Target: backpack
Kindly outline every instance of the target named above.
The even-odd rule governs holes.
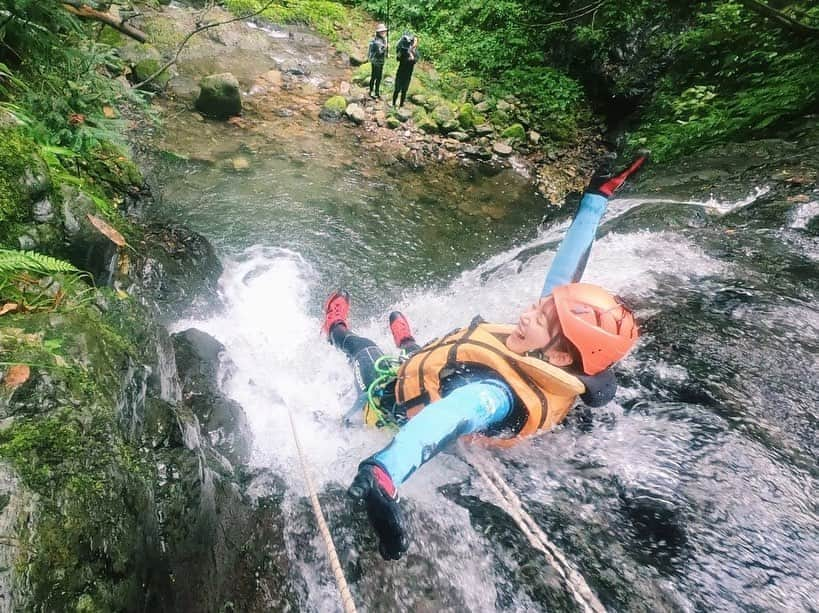
[[[399,40],[396,47],[396,58],[399,62],[408,60],[410,52],[414,39],[414,37],[411,33],[405,32]]]
[[[368,51],[368,58],[371,63],[378,64],[383,64],[386,56],[387,49],[386,42],[382,40],[378,40],[378,36],[371,41]]]

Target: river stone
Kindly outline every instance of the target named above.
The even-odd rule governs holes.
[[[281,65],[281,70],[283,73],[290,74],[296,76],[305,76],[310,73],[301,63],[296,60],[290,60]]]
[[[134,261],[134,282],[151,300],[164,306],[167,311],[193,311],[198,307],[193,298],[200,297],[204,301],[217,294],[218,280],[222,272],[222,266],[211,245],[203,236],[183,226],[152,224],[145,229],[143,241],[140,245],[139,254]]]
[[[466,133],[461,131],[453,131],[448,134],[449,137],[454,139],[460,142],[464,142],[468,140],[470,136]]]
[[[439,126],[432,118],[427,115],[424,115],[419,118],[421,119],[416,119],[416,125],[417,129],[427,134],[433,134],[439,132]]]
[[[385,125],[390,129],[394,129],[398,128],[401,124],[401,120],[397,117],[393,116],[386,117]]]
[[[344,96],[331,96],[324,104],[319,114],[320,118],[327,121],[337,121],[341,118],[345,111],[348,103]]]
[[[479,91],[473,91],[471,94],[471,99],[473,103],[478,104],[484,101],[485,95],[483,92]]]
[[[528,134],[528,141],[533,145],[538,145],[540,141],[541,137],[540,133],[534,130],[530,130]]]
[[[420,106],[424,106],[427,101],[427,96],[419,93],[414,94],[410,95],[410,100],[415,104]]]
[[[404,123],[411,119],[413,115],[412,111],[405,108],[399,108],[395,111],[395,115],[401,123]]]
[[[475,104],[474,109],[475,113],[486,113],[493,109],[490,102],[486,100],[483,101]]]
[[[505,143],[498,141],[492,145],[492,151],[503,157],[506,157],[512,155],[512,147]]]
[[[244,172],[250,169],[250,161],[247,157],[243,156],[235,156],[231,161],[233,170],[237,172]]]
[[[442,132],[447,133],[453,132],[459,130],[461,126],[457,120],[453,119],[449,119],[441,123],[440,126]]]
[[[346,107],[345,111],[345,115],[350,119],[356,124],[359,125],[363,124],[366,118],[366,114],[364,109],[359,104],[355,103],[351,103]]]
[[[242,100],[238,81],[235,76],[230,73],[222,73],[205,77],[200,82],[200,93],[195,103],[196,108],[205,115],[218,119],[225,119],[242,113]]]
[[[432,119],[438,124],[442,126],[447,122],[452,121],[454,117],[452,110],[447,104],[438,104],[431,112]]]
[[[476,135],[481,136],[485,136],[493,134],[494,130],[490,124],[484,124],[475,126],[475,131]]]

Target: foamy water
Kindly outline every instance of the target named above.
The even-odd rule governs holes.
[[[219,290],[225,307],[221,314],[206,320],[177,322],[175,331],[196,326],[224,343],[226,358],[235,365],[235,372],[226,382],[224,391],[244,407],[256,439],[251,463],[271,468],[286,480],[291,495],[284,508],[295,515],[295,503],[306,494],[288,417],[291,412],[314,479],[320,487],[332,482],[345,485],[351,481],[359,461],[387,444],[388,434],[360,426],[342,427],[342,419],[356,398],[351,371],[344,356],[320,337],[314,297],[333,289],[317,287],[318,274],[310,262],[294,251],[257,246],[226,263]],[[403,505],[413,510],[407,519],[414,536],[413,546],[428,556],[441,583],[464,587],[460,598],[474,611],[493,610],[498,597],[496,583],[502,580],[479,552],[491,548],[485,537],[472,529],[467,511],[438,493],[439,487],[468,478],[470,469],[454,455],[441,454],[402,488]],[[523,265],[512,263],[520,250],[559,239],[568,224],[564,223],[545,228],[535,240],[499,255],[460,276],[445,290],[408,290],[394,307],[406,313],[420,342],[465,324],[477,313],[492,321],[513,322],[519,312],[537,298],[554,253],[548,251],[533,257]],[[720,270],[726,265],[706,256],[696,245],[673,233],[639,232],[623,235],[610,233],[597,243],[583,279],[638,298],[652,293],[659,276],[670,275],[690,282]],[[599,441],[576,441],[557,432],[507,453],[531,465],[554,465],[554,453],[567,445],[595,446]],[[315,610],[334,610],[338,596],[324,569],[302,568]],[[357,319],[354,295],[351,326],[386,349],[392,347],[385,314],[375,319]],[[537,469],[524,478],[530,493],[547,505],[560,479]],[[653,470],[653,482],[673,480],[673,474],[658,467],[640,469],[640,479]],[[644,201],[614,201],[609,217],[619,215]],[[635,443],[631,429],[621,437],[624,454],[633,454]],[[523,592],[514,599],[514,610],[529,610],[531,602]],[[424,535],[458,533],[458,540],[442,542]],[[606,446],[607,463],[616,462],[617,446]],[[491,494],[476,484],[475,494],[492,502]],[[675,365],[673,377],[686,377],[684,370]],[[614,403],[607,410],[617,413],[621,409]],[[298,561],[299,551],[290,551]]]

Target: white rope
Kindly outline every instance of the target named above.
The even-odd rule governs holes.
[[[342,604],[346,613],[356,613],[356,607],[345,578],[332,538],[319,502],[313,482],[310,476],[307,464],[301,446],[292,412],[288,409],[288,414],[293,435],[301,466],[315,516],[326,547],[330,563],[340,594]]]
[[[520,499],[511,489],[501,475],[491,466],[489,462],[466,448],[464,444],[460,442],[459,447],[466,461],[476,470],[499,501],[502,507],[514,520],[534,548],[542,552],[547,560],[563,579],[576,601],[584,611],[594,613],[605,613],[605,608],[589,587],[583,576],[571,566],[559,549],[554,545],[525,509]]]

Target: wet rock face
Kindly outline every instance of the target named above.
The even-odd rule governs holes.
[[[222,267],[212,247],[204,237],[181,226],[152,225],[146,229],[139,251],[142,255],[136,258],[132,275],[140,291],[166,311],[179,314],[197,306],[197,299],[212,303],[216,293],[217,283],[222,271]]]
[[[195,329],[190,329],[184,332],[173,335],[173,339],[183,399],[197,417],[203,432],[220,453],[235,466],[246,463],[249,459],[252,442],[252,435],[244,412],[239,404],[220,393],[218,386],[220,364],[223,356],[224,348],[220,343],[205,333]]]

